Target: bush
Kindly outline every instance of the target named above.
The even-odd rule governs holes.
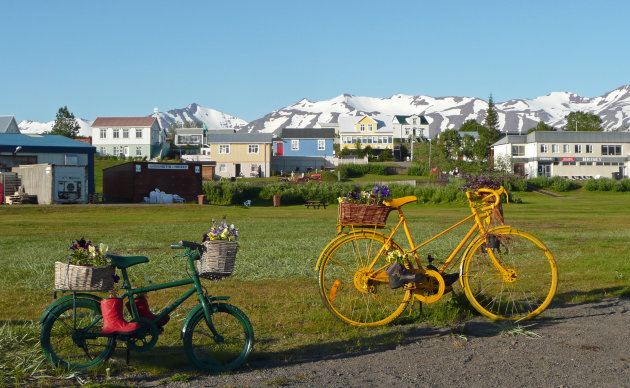
[[[559,192],[564,192],[572,190],[579,188],[578,184],[564,177],[555,176],[550,178],[545,176],[538,176],[534,178],[529,180],[528,183],[532,185],[541,189],[548,189]]]
[[[366,174],[383,175],[388,175],[387,170],[387,166],[382,164],[377,164],[369,163],[367,164],[347,164],[341,165],[337,167],[337,171],[339,171],[342,179],[349,178],[353,178],[360,177]]]
[[[584,185],[584,189],[588,191],[616,191],[621,192],[629,190],[630,183],[629,179],[625,178],[620,181],[610,178],[603,178],[595,179],[591,178],[586,181]]]
[[[220,205],[241,204],[247,200],[251,200],[255,202],[260,196],[261,187],[259,186],[244,182],[236,182],[213,181],[203,183],[203,191],[210,204]]]

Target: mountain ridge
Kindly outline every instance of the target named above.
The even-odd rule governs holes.
[[[204,123],[208,129],[231,128],[248,133],[273,133],[285,127],[299,128],[320,126],[322,122],[336,122],[340,115],[379,114],[400,115],[421,114],[427,117],[432,129],[437,128],[440,132],[449,129],[457,129],[467,120],[473,119],[482,123],[489,102],[480,98],[455,96],[437,97],[418,95],[395,94],[388,98],[383,98],[360,96],[344,93],[328,100],[314,101],[304,98],[286,107],[273,111],[262,117],[249,122],[228,114],[192,103],[186,107],[158,113],[161,127],[167,128],[173,123],[194,120]],[[495,104],[499,119],[499,127],[502,131],[519,132],[525,133],[528,129],[536,126],[540,120],[553,127],[559,129],[566,124],[565,116],[574,111],[582,111],[600,116],[603,128],[608,131],[630,128],[630,85],[624,85],[601,96],[589,98],[568,92],[554,92],[531,99],[513,99]],[[23,133],[40,133],[51,130],[54,121],[41,123],[23,120],[18,125]],[[90,126],[92,122],[78,117],[81,135],[90,136]]]

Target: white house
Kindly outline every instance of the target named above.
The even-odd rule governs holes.
[[[92,126],[92,144],[96,149],[97,154],[102,156],[109,155],[128,157],[145,157],[149,159],[155,158],[159,156],[165,143],[165,137],[156,117],[149,116],[145,117],[97,117]]]
[[[495,166],[530,178],[541,175],[548,176],[560,176],[572,179],[582,179],[602,177],[612,177],[614,173],[621,177],[627,177],[630,157],[630,132],[578,132],[556,131],[537,131],[526,135],[508,135],[502,138],[492,145],[493,159]]]
[[[433,133],[430,132],[429,123],[425,117],[421,115],[417,115],[393,115],[392,125],[394,133],[394,138],[403,141],[410,142],[410,137],[419,138],[432,139],[440,129],[436,129]]]

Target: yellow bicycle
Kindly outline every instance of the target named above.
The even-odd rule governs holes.
[[[502,186],[498,189],[483,188],[465,193],[472,214],[418,245],[414,244],[402,207],[418,199],[414,195],[382,202],[385,206],[398,211],[398,221],[389,234],[379,231],[385,225],[338,225],[339,235],[326,246],[319,257],[315,269],[319,271],[319,289],[324,304],[335,317],[349,324],[361,326],[374,326],[388,324],[399,316],[413,299],[429,304],[438,301],[458,278],[467,298],[477,311],[493,320],[505,319],[516,320],[532,318],[546,309],[555,295],[558,279],[556,263],[549,249],[535,236],[502,223],[502,216],[497,216],[503,194],[508,195]],[[418,252],[421,248],[468,221],[472,221],[472,226],[440,268],[430,265],[422,266]],[[399,288],[390,288],[387,270],[392,264],[385,259],[393,250],[411,258],[405,265],[407,271],[424,274],[421,281],[406,284]],[[459,274],[446,275],[445,271],[462,250]],[[410,246],[406,251],[393,237],[402,228]],[[349,228],[348,232],[340,233],[345,227]]]

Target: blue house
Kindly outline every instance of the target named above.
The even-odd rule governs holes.
[[[283,128],[280,132],[278,138],[274,139],[273,149],[272,170],[288,172],[292,171],[299,172],[304,172],[312,170],[320,170],[334,166],[334,150],[333,146],[335,138],[335,132],[334,128]]]

